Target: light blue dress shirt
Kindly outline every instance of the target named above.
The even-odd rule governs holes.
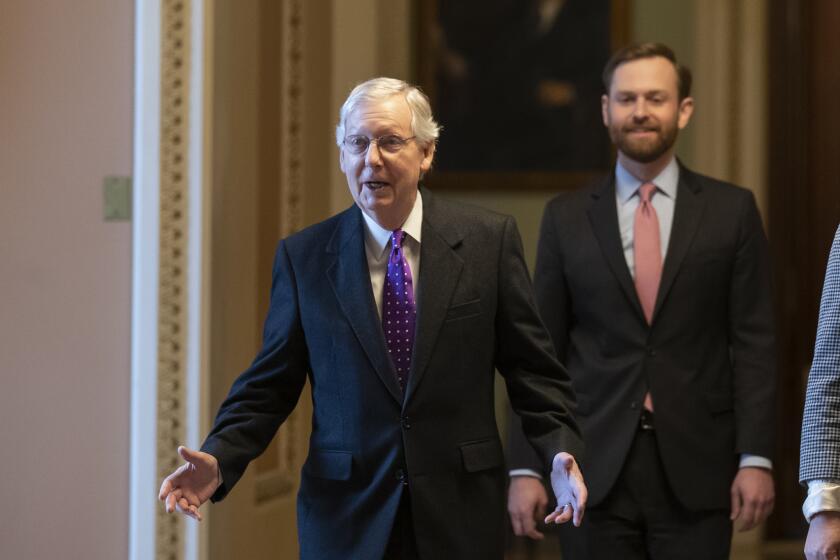
[[[638,191],[643,182],[617,163],[616,168],[616,200],[620,233],[624,254],[631,276],[635,279],[634,256],[633,250],[635,213],[640,203]],[[659,175],[650,181],[656,186],[656,190],[651,199],[651,204],[656,212],[659,223],[661,255],[664,262],[667,251],[673,220],[679,177],[679,167],[674,157]]]

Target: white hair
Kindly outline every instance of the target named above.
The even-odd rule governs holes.
[[[336,141],[338,146],[342,146],[345,136],[345,126],[348,115],[358,106],[365,103],[382,101],[395,95],[403,94],[412,115],[411,122],[412,133],[419,144],[425,147],[437,141],[441,127],[434,119],[428,98],[419,88],[399,79],[379,77],[361,83],[354,87],[342,106],[340,112],[339,121],[336,127]]]

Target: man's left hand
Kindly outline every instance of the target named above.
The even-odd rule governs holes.
[[[731,487],[731,513],[730,518],[733,522],[741,520],[739,531],[748,531],[761,523],[773,512],[775,494],[772,473],[767,469],[755,467],[744,467],[739,469]]]
[[[582,474],[573,456],[562,451],[556,455],[553,461],[551,476],[551,484],[557,500],[557,508],[545,518],[545,524],[552,523],[560,524],[572,520],[575,526],[579,527],[582,521],[588,496],[588,492],[584,483]]]

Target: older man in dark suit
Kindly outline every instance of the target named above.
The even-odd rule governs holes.
[[[753,196],[749,191],[690,171],[674,158],[674,144],[679,130],[688,125],[694,106],[690,93],[691,76],[664,44],[643,44],[628,47],[612,56],[604,71],[603,119],[618,152],[615,172],[582,189],[560,195],[548,203],[542,225],[535,276],[538,305],[562,361],[568,367],[578,399],[578,413],[589,457],[583,466],[590,487],[590,507],[581,531],[560,535],[565,559],[728,559],[733,519],[747,529],[761,522],[772,510],[773,496],[770,456],[773,447],[774,401],[774,340],[768,248]],[[532,519],[548,501],[540,481],[528,475],[539,470],[537,458],[515,437],[514,468],[510,491],[509,506],[516,533],[540,537]]]
[[[508,217],[439,199],[417,185],[432,164],[438,130],[426,98],[417,88],[396,79],[378,78],[357,86],[343,105],[337,131],[340,162],[356,205],[281,242],[277,250],[270,307],[265,325],[263,346],[252,365],[235,382],[200,452],[179,449],[187,463],[165,480],[159,493],[167,508],[200,518],[198,508],[206,499],[221,500],[239,479],[249,462],[261,453],[295,405],[308,375],[314,406],[313,429],[298,498],[298,520],[301,557],[312,560],[402,558],[501,559],[504,538],[506,473],[494,412],[494,369],[505,377],[510,398],[545,469],[551,470],[559,507],[547,520],[580,524],[587,493],[574,458],[580,450],[579,432],[568,410],[574,394],[537,313],[515,223]]]

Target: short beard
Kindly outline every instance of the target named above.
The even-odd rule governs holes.
[[[629,139],[629,131],[616,127],[610,127],[609,131],[611,139],[619,151],[629,158],[640,163],[650,163],[655,161],[672,148],[676,140],[679,127],[675,126],[664,129],[660,127],[656,130],[657,136],[651,142],[634,142]]]

